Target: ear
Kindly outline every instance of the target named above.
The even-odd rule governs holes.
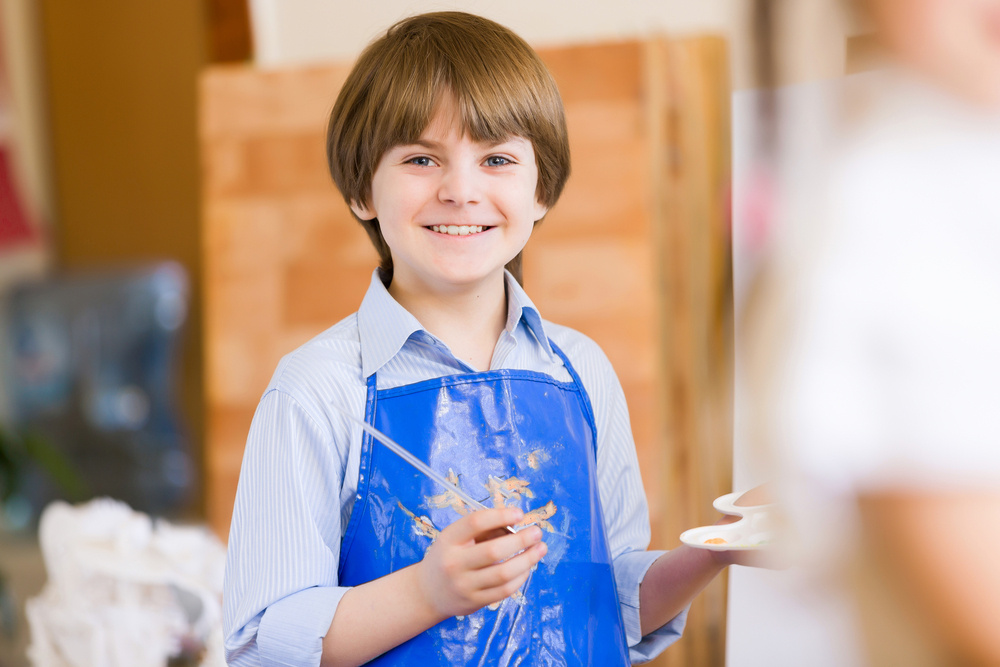
[[[548,213],[549,207],[541,203],[536,199],[533,210],[533,222],[537,223],[540,220]]]
[[[377,218],[377,215],[373,208],[353,200],[352,199],[350,206],[351,209],[358,218],[362,220],[371,220]]]

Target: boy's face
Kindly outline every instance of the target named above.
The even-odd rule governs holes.
[[[452,97],[444,96],[425,131],[415,144],[395,146],[384,154],[373,176],[370,206],[351,204],[360,219],[378,218],[383,237],[391,251],[394,269],[392,289],[445,294],[478,287],[501,277],[504,266],[524,248],[536,221],[543,217],[547,209],[536,200],[538,175],[533,146],[529,140],[515,136],[498,145],[479,144],[462,133]]]

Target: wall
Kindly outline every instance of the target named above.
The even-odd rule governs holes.
[[[623,0],[613,3],[602,0],[508,0],[502,3],[474,0],[464,2],[432,0],[381,0],[377,2],[330,2],[326,0],[250,0],[257,63],[266,67],[317,61],[352,59],[372,39],[398,19],[420,12],[457,9],[482,15],[508,26],[537,48],[648,37],[657,34],[680,35],[694,33],[708,33],[726,36],[730,40],[735,81],[745,81],[749,76],[748,59],[742,56],[746,32],[743,27],[749,0]]]
[[[756,439],[758,425],[751,411],[761,406],[749,381],[751,376],[744,337],[747,315],[743,312],[754,277],[766,259],[766,233],[776,234],[787,196],[772,200],[764,234],[760,228],[761,178],[760,110],[770,101],[780,110],[778,134],[780,155],[772,185],[795,188],[794,193],[802,198],[807,186],[818,185],[805,177],[813,173],[835,122],[830,100],[844,73],[865,69],[871,43],[863,38],[849,38],[866,30],[861,17],[844,12],[845,3],[838,0],[816,0],[811,2],[777,3],[781,13],[777,39],[778,67],[775,77],[779,87],[772,100],[766,101],[761,90],[748,87],[735,93],[732,100],[733,174],[733,259],[737,346],[735,387],[734,488],[742,489],[773,480],[779,469],[765,444]],[[802,567],[774,571],[742,567],[731,568],[729,576],[726,663],[729,667],[782,667],[788,665],[851,665],[853,628],[844,628],[835,646],[824,645],[844,618],[835,595],[828,600],[805,600],[802,590],[816,591],[817,584]],[[819,647],[826,649],[804,659]]]
[[[107,0],[90,4],[66,0],[44,0],[38,4],[44,68],[47,85],[55,257],[57,269],[84,269],[170,258],[182,263],[191,277],[192,295],[183,363],[181,393],[183,409],[197,447],[202,428],[199,208],[199,174],[196,133],[196,78],[206,61],[203,4],[198,0]]]

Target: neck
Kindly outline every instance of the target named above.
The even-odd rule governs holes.
[[[504,276],[501,272],[499,278],[465,289],[458,289],[445,293],[422,289],[418,290],[410,289],[405,282],[394,279],[389,288],[390,294],[419,321],[425,329],[445,343],[456,357],[478,370],[489,370],[496,343],[506,324],[507,314],[507,302]]]

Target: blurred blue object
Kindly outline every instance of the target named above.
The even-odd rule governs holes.
[[[188,304],[188,279],[181,265],[169,262],[144,267],[76,275],[18,286],[6,301],[7,348],[4,366],[14,429],[43,439],[63,456],[81,478],[89,496],[110,496],[124,501],[136,509],[153,514],[170,514],[184,505],[194,484],[194,471],[189,450],[189,440],[181,424],[176,400],[180,345]],[[50,500],[64,495],[39,466],[28,466],[18,492],[31,505],[33,519]]]

